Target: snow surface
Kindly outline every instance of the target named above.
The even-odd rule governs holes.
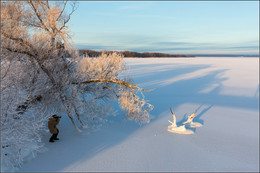
[[[59,125],[60,132],[59,136],[60,140],[54,143],[48,143],[50,135],[47,131],[44,138],[47,151],[38,154],[36,158],[28,160],[19,171],[26,172],[50,172],[64,171],[68,172],[115,171],[183,171],[187,172],[194,171],[259,171],[259,58],[200,58],[169,58],[125,59],[130,74],[138,85],[146,89],[156,88],[154,90],[145,94],[146,98],[154,105],[154,109],[151,113],[151,120],[150,124],[141,125],[132,121],[127,121],[122,111],[118,111],[118,116],[108,118],[108,123],[96,131],[89,134],[85,132],[79,134],[74,130],[67,117],[63,117]],[[172,118],[170,107],[175,111],[178,126],[185,121],[187,116],[197,111],[194,122],[202,123],[202,127],[192,129],[195,134],[187,135],[175,134],[167,131],[169,122]]]

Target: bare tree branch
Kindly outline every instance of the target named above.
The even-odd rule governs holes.
[[[91,79],[93,80],[89,80],[80,82],[72,82],[72,84],[82,84],[97,83],[105,83],[103,82],[110,83],[114,83],[119,85],[123,85],[131,89],[132,91],[136,89],[139,90],[147,92],[150,91],[155,90],[153,89],[146,90],[141,88],[140,88],[136,85],[130,84],[122,80],[117,80],[119,79],[114,80],[104,79]]]
[[[4,79],[6,76],[8,72],[9,71],[12,64],[12,60],[14,59],[11,59],[9,65],[8,63],[8,67],[6,71],[3,75],[1,74],[2,75],[1,78],[2,79]]]
[[[18,53],[26,55],[33,57],[34,57],[36,56],[27,51],[17,49],[13,49],[9,47],[1,47],[11,52]]]
[[[46,2],[46,4],[48,9],[50,9],[50,8],[48,0]]]
[[[32,0],[30,0],[29,3],[32,7],[37,17],[46,31],[50,32],[50,31],[46,26],[43,21],[40,14],[38,12]]]
[[[7,38],[11,40],[13,40],[19,43],[22,47],[27,48],[29,47],[25,47],[25,45],[30,47],[31,49],[33,47],[32,44],[31,44],[23,39],[22,38],[18,38],[14,37],[13,36],[6,33],[2,30],[1,29],[1,34],[2,34]]]
[[[60,13],[56,20],[57,22],[59,20],[63,13],[65,9],[67,2],[67,0],[66,0],[64,4],[63,8]]]
[[[68,23],[70,19],[70,17],[75,11],[77,9],[75,3],[72,5],[72,10],[71,11],[68,15],[68,16],[67,20],[64,20],[63,24],[58,30],[59,32],[63,30],[66,26],[67,22]],[[67,0],[66,1],[67,3]]]

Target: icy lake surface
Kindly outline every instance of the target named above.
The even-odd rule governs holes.
[[[47,132],[45,138],[47,151],[41,153],[35,158],[25,163],[19,171],[26,172],[55,172],[60,171],[71,172],[112,171],[155,171],[159,172],[168,171],[183,171],[187,172],[194,171],[233,171],[237,172],[246,171],[259,171],[259,58],[198,58],[155,58],[125,59],[129,74],[139,86],[145,89],[155,88],[152,92],[144,93],[147,100],[154,105],[154,109],[151,113],[151,120],[150,124],[140,125],[132,121],[126,121],[123,111],[119,111],[117,117],[109,117],[109,122],[95,132],[88,134],[77,134],[65,116],[59,125],[60,133],[60,140],[54,143],[48,143],[49,134]],[[177,124],[185,121],[185,117],[197,111],[194,122],[202,123],[201,127],[192,129],[195,134],[188,135],[169,133],[166,128],[171,124],[167,121],[172,119],[170,107],[175,111]]]

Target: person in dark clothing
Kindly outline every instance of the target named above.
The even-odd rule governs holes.
[[[59,130],[57,128],[57,133],[56,134],[52,134],[51,139],[50,137],[49,142],[54,142],[54,140],[59,140],[59,138],[57,138],[58,134],[59,134]]]
[[[54,140],[59,140],[59,138],[57,138],[59,131],[57,127],[55,126],[58,125],[61,117],[54,114],[54,115],[51,116],[48,121],[48,126],[49,130],[52,135],[50,139],[49,138],[49,142],[54,142]]]

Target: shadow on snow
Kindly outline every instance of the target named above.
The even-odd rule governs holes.
[[[67,130],[67,125],[62,125],[62,120],[60,127],[60,140],[52,144],[48,143],[49,134],[45,136],[46,146],[49,150],[48,152],[42,153],[28,164],[23,165],[25,166],[20,171],[26,172],[33,171],[52,171],[54,172],[63,170],[70,165],[77,165],[83,160],[85,161],[106,150],[120,143],[129,137],[134,132],[140,128],[139,124],[132,121],[125,121],[125,117],[123,112],[119,111],[117,117],[108,117],[109,120],[113,120],[111,124],[104,128],[100,128],[97,132],[88,135],[80,134]],[[162,86],[156,84],[145,88],[156,88],[155,90],[147,93],[145,93],[147,100],[154,105],[154,109],[150,114],[155,115],[155,119],[150,122],[152,123],[161,118],[158,115],[168,110],[172,106],[173,110],[177,108],[181,105],[187,103],[192,103],[201,105],[197,109],[197,115],[194,119],[194,121],[204,124],[204,120],[202,118],[206,113],[210,109],[214,106],[225,106],[249,109],[259,109],[259,96],[255,97],[234,96],[226,95],[220,95],[219,93],[222,88],[222,82],[228,79],[219,77],[219,76],[227,71],[226,69],[209,72],[203,76],[185,80],[181,80]],[[138,75],[138,72],[134,77],[136,83],[143,83],[151,81],[155,79],[166,80],[170,78],[208,68],[211,66],[203,65],[194,65],[178,67],[165,64],[160,64],[162,70],[158,70],[161,68],[153,64],[151,68],[158,69],[152,72],[151,69],[147,73]],[[212,85],[218,86],[206,93],[199,92]],[[177,123],[182,123],[185,119],[187,114]],[[203,105],[207,105],[208,106],[201,111],[199,111]],[[64,124],[69,119],[64,117]],[[143,125],[141,128],[146,126],[148,125]],[[43,165],[40,167],[36,167],[39,165]]]

